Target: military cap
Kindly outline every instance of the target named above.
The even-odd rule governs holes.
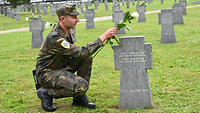
[[[78,11],[76,9],[76,4],[71,3],[67,3],[62,5],[56,10],[57,17],[58,16],[59,17],[65,15],[78,15],[82,13]]]

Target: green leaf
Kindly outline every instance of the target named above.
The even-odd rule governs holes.
[[[126,25],[127,24],[121,23],[122,24],[118,23],[117,26],[118,31],[119,30],[125,27]]]

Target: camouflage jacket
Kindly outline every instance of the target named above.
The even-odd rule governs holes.
[[[55,28],[50,32],[44,41],[40,49],[40,51],[37,58],[36,69],[36,71],[37,73],[42,70],[47,69],[58,69],[66,67],[69,63],[72,58],[74,57],[81,58],[85,57],[90,56],[98,50],[103,44],[100,38],[99,38],[96,40],[87,44],[87,46],[81,47],[74,45],[73,34],[72,36],[71,31],[68,36],[63,29],[58,23]]]

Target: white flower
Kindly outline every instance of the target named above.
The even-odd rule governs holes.
[[[135,17],[133,18],[138,18],[139,16],[138,12],[135,12],[131,13],[131,16]]]
[[[25,20],[28,21],[29,19],[29,17],[26,17]]]
[[[49,27],[50,27],[50,22],[47,21],[45,25]]]
[[[147,3],[144,4],[147,6]]]

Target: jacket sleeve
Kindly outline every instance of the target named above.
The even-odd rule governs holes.
[[[89,43],[85,46],[81,47],[75,45],[70,43],[71,42],[67,42],[64,38],[53,38],[49,43],[50,46],[48,47],[50,51],[52,54],[65,55],[73,57],[76,57],[89,56],[93,54],[102,46],[103,46],[103,43],[100,38],[96,39],[96,40]]]

